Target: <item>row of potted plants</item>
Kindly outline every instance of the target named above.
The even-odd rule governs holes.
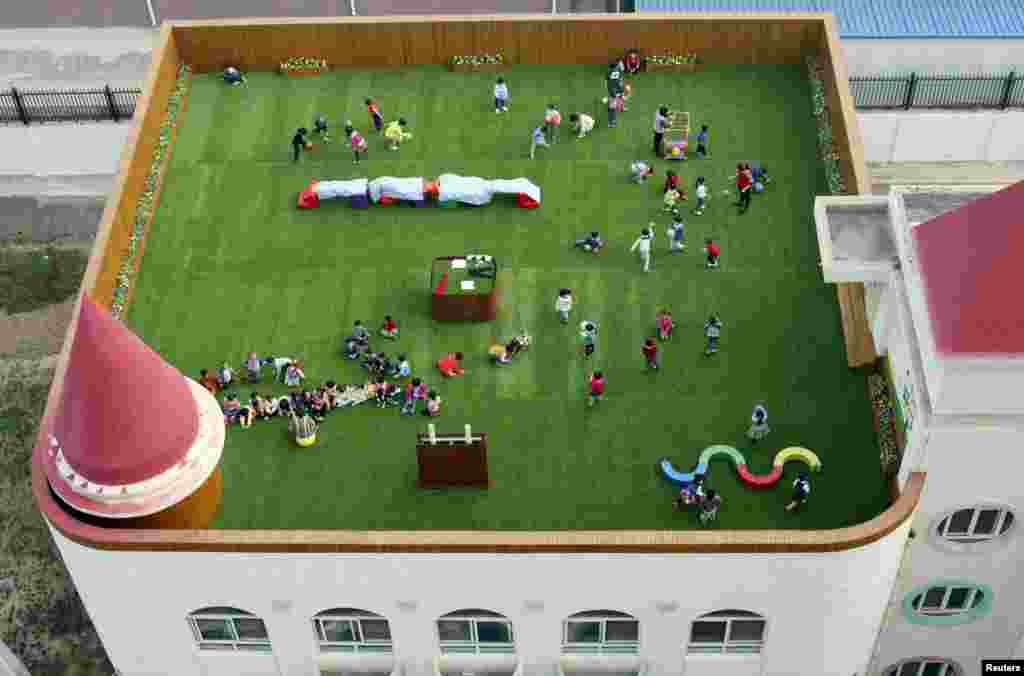
[[[504,55],[500,53],[486,54],[474,55],[453,56],[449,60],[448,65],[450,70],[455,71],[463,71],[480,70],[489,71],[503,69],[507,64]]]
[[[819,154],[824,164],[828,189],[831,194],[839,194],[845,192],[846,187],[841,174],[839,162],[840,158],[835,147],[830,112],[826,99],[822,68],[816,58],[809,56],[807,60],[808,74],[812,91],[813,112],[817,121],[818,129],[817,133]]]
[[[483,70],[496,70],[504,67],[508,64],[502,53],[489,54],[454,56],[449,59],[449,68],[454,71]],[[694,53],[680,54],[665,53],[646,57],[645,62],[647,70],[675,70],[694,71],[701,62],[698,56]]]
[[[895,405],[888,383],[884,375],[880,373],[874,373],[868,377],[869,390],[880,447],[880,460],[883,473],[887,476],[893,476],[899,469],[901,456],[896,428],[897,423]]]
[[[121,262],[112,299],[111,314],[117,319],[121,318],[127,302],[135,269],[144,238],[155,208],[155,196],[161,180],[165,160],[170,150],[177,121],[189,85],[190,67],[182,63],[178,71],[175,87],[168,101],[166,114],[159,131],[158,140],[145,181],[143,191],[138,200],[126,255]]]
[[[673,69],[694,71],[701,62],[698,56],[695,53],[679,54],[666,53],[666,54],[646,56],[644,60],[647,70],[658,70]]]
[[[280,63],[279,70],[282,74],[294,76],[301,75],[312,75],[319,74],[328,69],[328,64],[326,59],[310,57],[292,57]]]

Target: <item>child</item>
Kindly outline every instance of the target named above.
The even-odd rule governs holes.
[[[224,389],[232,383],[234,376],[234,371],[226,361],[218,372],[218,381],[221,389]]]
[[[707,157],[708,155],[707,147],[709,135],[709,129],[708,125],[702,125],[700,130],[696,136],[696,153],[697,157],[703,159]]]
[[[263,365],[272,368],[273,376],[273,380],[283,382],[284,374],[287,366],[295,361],[294,359],[285,357],[278,357],[274,358],[268,357],[263,359]]]
[[[810,493],[811,489],[808,477],[806,473],[800,473],[793,484],[793,489],[792,500],[786,507],[786,511],[791,511],[805,503]]]
[[[707,347],[705,353],[706,357],[717,353],[718,349],[718,344],[721,334],[722,324],[719,318],[713,313],[704,324],[705,335],[707,339]]]
[[[754,443],[763,439],[767,436],[770,431],[767,421],[767,410],[763,405],[759,404],[754,407],[751,419],[751,425],[747,433],[747,437]]]
[[[453,352],[446,355],[437,361],[436,365],[442,375],[447,378],[464,375],[465,371],[461,367],[461,363],[464,357],[463,353],[459,352]]]
[[[638,184],[642,184],[645,183],[647,178],[654,175],[654,169],[644,162],[639,160],[637,160],[631,163],[631,169],[632,181]]]
[[[330,141],[329,136],[327,119],[323,115],[318,115],[313,119],[314,128],[313,133],[322,135],[322,139],[326,143]]]
[[[633,92],[632,87],[630,83],[624,83],[624,90],[622,96],[621,94],[622,104],[622,112],[628,111],[626,104],[631,97]]]
[[[625,72],[629,74],[635,74],[640,72],[641,66],[641,60],[639,52],[637,49],[632,49],[627,52],[624,60]]]
[[[202,369],[200,372],[200,376],[199,383],[213,395],[216,396],[220,389],[220,384],[217,378],[208,373],[208,369]]]
[[[661,341],[666,341],[670,339],[674,328],[674,322],[671,313],[666,310],[662,310],[656,317],[656,324],[658,332],[658,336]]]
[[[550,147],[545,137],[544,128],[544,124],[534,129],[531,136],[530,157],[531,160],[535,159],[535,152],[537,147]]]
[[[442,400],[439,395],[435,390],[430,390],[428,394],[426,409],[425,409],[424,414],[431,417],[437,417],[440,413]]]
[[[635,241],[630,250],[632,252],[639,249],[639,253],[643,266],[643,271],[648,272],[650,267],[651,259],[651,245],[653,238],[653,229],[654,223],[652,222],[649,227],[642,230],[639,238]]]
[[[702,215],[706,204],[708,190],[705,182],[705,178],[701,176],[697,178],[696,182],[695,191],[697,202],[695,212],[696,215]]]
[[[388,339],[393,340],[399,338],[399,330],[397,324],[393,321],[392,316],[388,315],[384,317],[384,321],[380,330],[380,335]]]
[[[604,248],[604,243],[597,231],[592,231],[590,236],[576,240],[574,246],[580,248],[589,253],[598,253]]]
[[[720,507],[722,500],[720,496],[713,490],[708,490],[705,498],[700,505],[700,513],[699,517],[702,524],[707,523],[714,520]]]
[[[234,86],[240,85],[246,82],[246,80],[240,71],[236,67],[230,66],[224,70],[223,77],[225,82]]]
[[[308,131],[304,128],[298,128],[292,140],[293,152],[293,162],[297,163],[301,152],[307,148],[307,143],[305,135]]]
[[[495,113],[508,112],[509,90],[504,78],[499,77],[496,82],[494,89]]]
[[[333,409],[337,407],[339,402],[340,394],[338,387],[333,381],[327,381],[322,389],[322,395],[327,405],[328,409]]]
[[[740,208],[740,214],[745,213],[749,208],[750,204],[753,179],[752,172],[748,164],[737,164],[736,178],[739,197],[739,202],[735,205]]]
[[[569,314],[572,308],[574,301],[570,290],[564,288],[559,291],[558,297],[556,299],[556,310],[559,314],[562,323],[568,323],[569,319]]]
[[[397,371],[394,377],[397,379],[402,379],[411,376],[411,367],[406,355],[401,353],[398,357],[398,366]]]
[[[243,429],[248,429],[255,418],[255,409],[249,405],[244,405],[239,408],[236,418]]]
[[[299,387],[305,378],[305,375],[300,364],[292,363],[286,368],[285,377],[285,385],[288,387]]]
[[[686,249],[684,241],[685,230],[685,225],[679,211],[675,210],[673,213],[673,222],[669,227],[666,233],[670,241],[670,249],[671,253],[678,253]]]
[[[360,355],[368,351],[369,349],[368,341],[365,339],[361,339],[350,337],[345,341],[345,351],[344,355],[346,359],[354,360],[358,359]]]
[[[249,384],[256,384],[260,382],[261,369],[262,365],[261,360],[257,357],[255,352],[250,352],[245,365],[247,372],[247,376]]]
[[[362,324],[361,319],[354,322],[351,338],[361,341],[368,340],[369,338],[369,332]]]
[[[379,108],[371,98],[366,98],[365,104],[370,115],[372,124],[377,133],[380,134],[383,130],[383,117]]]
[[[617,128],[617,113],[621,111],[624,106],[623,100],[621,96],[621,92],[620,92],[612,96],[607,97],[605,101],[607,103],[608,117],[608,124],[609,128]]]
[[[230,424],[236,421],[241,411],[241,405],[237,395],[233,392],[227,392],[224,398],[222,406],[224,412],[226,424]]]
[[[360,163],[360,156],[368,157],[368,144],[363,136],[359,132],[355,130],[350,121],[348,121],[345,128],[345,133],[350,142],[354,157],[354,164]]]
[[[657,361],[657,354],[658,348],[654,339],[648,338],[645,341],[642,347],[642,353],[646,361],[648,369],[653,370],[657,370],[659,367]]]
[[[384,132],[385,137],[391,142],[390,150],[398,150],[401,143],[412,138],[412,133],[404,131],[407,125],[405,118],[400,118],[388,125]]]
[[[376,398],[377,404],[379,408],[385,408],[388,404],[389,400],[397,385],[387,383],[383,378],[377,378]]]
[[[590,134],[594,127],[594,119],[590,116],[584,113],[575,113],[569,116],[570,121],[574,126],[574,131],[577,139],[581,139]]]
[[[504,365],[512,362],[512,358],[506,346],[499,343],[496,343],[489,348],[488,352],[495,365]]]
[[[669,107],[661,106],[656,113],[654,124],[654,154],[661,158],[663,151],[663,141],[664,135],[669,126]]]
[[[666,174],[666,179],[663,188],[663,193],[667,193],[671,190],[679,190],[679,176],[673,171],[669,170]]]
[[[589,380],[589,387],[590,391],[589,395],[588,406],[591,407],[596,403],[603,399],[606,382],[602,372],[598,371],[592,374]]]
[[[597,327],[592,322],[584,321],[581,325],[581,335],[583,347],[584,357],[588,359],[594,354],[595,348]]]
[[[711,269],[717,269],[719,266],[719,258],[721,253],[720,248],[711,238],[706,240],[705,251],[707,256],[706,263],[706,268]]]
[[[670,189],[664,193],[664,197],[663,201],[664,207],[664,212],[669,213],[673,211],[676,207],[677,202],[685,199],[684,193],[679,189]]]
[[[551,143],[557,143],[560,133],[561,115],[554,103],[549,103],[545,111],[545,129],[547,136],[551,139]]]
[[[321,422],[325,420],[326,415],[329,411],[329,407],[326,400],[322,395],[320,391],[315,391],[310,393],[309,400],[309,408],[311,414],[317,422]]]
[[[419,378],[414,378],[406,387],[404,393],[404,403],[400,413],[403,415],[415,415],[416,403],[420,398],[421,391],[425,387]]]
[[[385,354],[381,353],[371,352],[367,356],[363,363],[361,365],[370,371],[370,373],[375,375],[381,372],[383,368],[384,358]]]

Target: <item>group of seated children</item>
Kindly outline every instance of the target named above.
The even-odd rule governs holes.
[[[579,238],[575,240],[574,247],[579,248],[589,253],[599,253],[604,249],[605,243],[598,231],[592,231],[589,236]]]
[[[701,523],[706,523],[715,519],[722,501],[721,497],[712,489],[705,490],[704,485],[705,475],[699,474],[694,477],[694,481],[681,489],[679,495],[674,501],[674,506],[678,511],[685,507],[694,508],[698,511]]]
[[[506,344],[496,343],[489,348],[489,353],[494,363],[499,365],[511,363],[514,357],[527,349],[532,341],[531,337],[524,331],[519,335],[514,337]]]
[[[370,371],[374,376],[383,377],[390,377],[398,379],[408,377],[411,373],[411,367],[405,354],[398,355],[397,362],[389,359],[385,353],[381,352],[370,352],[363,361],[361,365]]]
[[[354,360],[369,352],[369,332],[358,319],[354,324],[351,335],[344,340],[344,356],[349,359]],[[399,338],[400,334],[399,327],[390,315],[386,315],[378,333],[386,339],[395,340]]]
[[[439,416],[442,401],[438,393],[434,390],[428,390],[427,386],[418,378],[414,378],[405,387],[402,393],[403,404],[400,413],[402,415],[415,415],[418,401],[426,401],[426,406],[422,414],[431,417]]]

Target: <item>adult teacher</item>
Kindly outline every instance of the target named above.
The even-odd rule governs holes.
[[[310,447],[316,442],[317,438],[318,425],[308,413],[305,414],[300,417],[292,409],[290,416],[289,429],[294,435],[295,443],[301,447]]]
[[[663,106],[657,110],[654,123],[654,138],[653,142],[654,150],[654,154],[658,157],[662,157],[662,148],[664,135],[669,126],[669,118],[668,120],[669,110],[667,107]]]

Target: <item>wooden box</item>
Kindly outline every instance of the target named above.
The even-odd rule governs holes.
[[[489,484],[487,460],[487,434],[473,434],[471,443],[466,443],[465,434],[453,435],[437,434],[437,444],[431,444],[428,434],[417,434],[418,485],[423,488],[452,487],[456,486],[488,488]]]

